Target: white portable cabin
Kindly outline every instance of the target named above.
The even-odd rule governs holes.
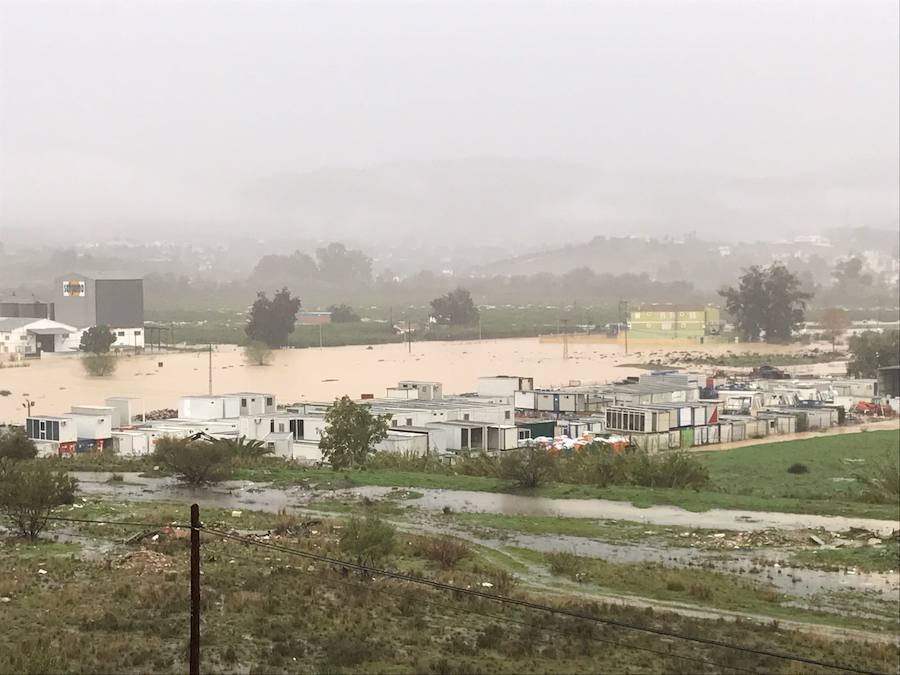
[[[107,406],[83,406],[73,406],[69,415],[75,422],[79,440],[98,440],[112,438],[112,421],[115,408]]]
[[[498,397],[507,397],[512,398],[519,392],[530,392],[534,389],[533,378],[516,376],[502,376],[493,376],[479,377],[477,390],[478,396],[487,398]]]
[[[116,430],[112,432],[113,443],[117,454],[123,456],[143,456],[151,453],[151,448],[149,435],[143,430]]]
[[[251,392],[235,392],[225,395],[229,397],[237,397],[238,403],[238,416],[249,415],[263,415],[277,412],[277,407],[274,395],[269,393]]]
[[[208,420],[228,418],[238,418],[240,414],[240,405],[241,397],[236,395],[195,395],[180,397],[178,405],[178,417],[183,419],[200,420]]]
[[[142,419],[146,412],[143,400],[135,397],[119,396],[107,398],[105,402],[108,407],[112,408],[112,422],[113,428],[117,428],[129,426],[136,421],[135,418],[140,416]]]

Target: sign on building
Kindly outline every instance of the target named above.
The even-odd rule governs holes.
[[[85,297],[86,293],[86,285],[84,281],[78,280],[63,281],[63,297]]]

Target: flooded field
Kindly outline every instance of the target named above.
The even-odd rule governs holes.
[[[411,354],[403,344],[279,350],[270,366],[249,366],[244,363],[240,348],[228,345],[216,347],[213,356],[213,388],[214,392],[257,391],[275,394],[279,401],[326,400],[345,394],[356,397],[364,393],[383,395],[385,388],[405,378],[442,381],[446,393],[474,392],[478,376],[500,374],[533,376],[537,386],[566,385],[571,379],[586,382],[607,381],[647,371],[618,366],[663,357],[670,348],[664,345],[646,345],[625,355],[621,346],[605,344],[570,344],[568,359],[564,360],[561,345],[541,342],[536,338],[458,342],[414,342]],[[133,396],[143,399],[148,410],[175,406],[180,395],[208,392],[208,353],[201,352],[122,357],[115,375],[99,378],[86,376],[77,357],[69,355],[28,362],[29,367],[0,369],[0,389],[11,393],[0,398],[0,422],[22,422],[24,396],[33,401],[36,414],[56,414],[68,411],[72,404],[101,404],[108,396]],[[720,354],[730,350],[745,351],[746,345],[698,345],[694,351]],[[753,345],[753,351],[790,351],[783,345]]]
[[[397,525],[405,531],[429,534],[447,534],[496,550],[518,547],[543,553],[570,552],[582,556],[624,563],[657,563],[667,567],[701,567],[766,583],[789,595],[810,597],[823,592],[868,591],[883,599],[894,599],[900,591],[900,579],[896,573],[850,573],[796,568],[775,563],[790,553],[773,547],[726,551],[707,551],[693,547],[635,543],[613,543],[580,536],[531,534],[467,530],[449,525],[432,516],[449,507],[455,512],[473,512],[509,515],[542,515],[628,521],[656,525],[748,531],[766,529],[823,529],[840,532],[855,526],[886,535],[899,527],[897,522],[777,513],[713,510],[697,514],[674,507],[638,508],[626,503],[603,500],[556,499],[488,493],[416,488],[417,497],[405,498],[403,504],[411,508]],[[187,487],[170,478],[142,477],[135,473],[124,473],[124,482],[109,483],[110,472],[74,472],[83,495],[111,500],[198,503],[203,507],[272,512],[302,512],[310,503],[323,496],[323,491],[297,486],[284,489],[240,481],[229,481],[214,487]],[[361,487],[327,492],[339,498],[390,498],[392,488]]]

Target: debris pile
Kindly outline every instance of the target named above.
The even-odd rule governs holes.
[[[144,416],[138,415],[133,416],[132,422],[153,421],[177,418],[178,416],[178,411],[170,408],[164,408],[162,409],[148,411]]]

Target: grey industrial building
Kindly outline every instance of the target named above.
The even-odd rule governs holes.
[[[102,273],[93,275],[77,273],[71,273],[57,278],[55,282],[54,300],[56,320],[81,329],[102,325],[110,327],[116,336],[115,346],[140,348],[144,346],[144,312],[143,279],[125,274]]]
[[[55,320],[55,309],[53,303],[48,303],[34,299],[22,299],[15,296],[0,299],[0,317],[5,318],[22,318],[45,319]]]

